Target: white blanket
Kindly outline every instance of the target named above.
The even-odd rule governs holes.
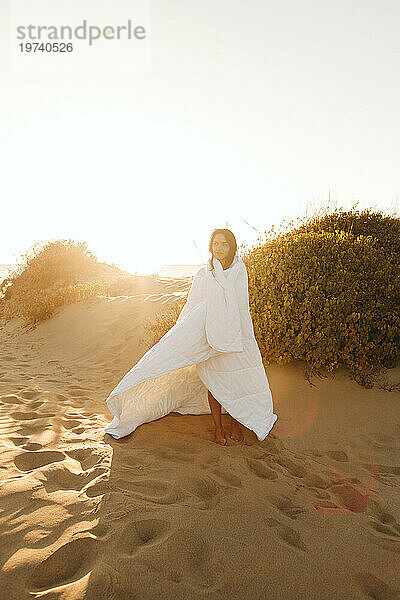
[[[271,393],[258,345],[255,339],[248,298],[248,277],[244,261],[236,254],[232,265],[224,271],[219,260],[214,257],[214,270],[211,269],[211,260],[197,272],[189,292],[187,300],[174,326],[151,348],[121,380],[106,399],[107,405],[114,418],[104,431],[118,439],[131,433],[141,424],[160,418],[173,411],[183,414],[209,414],[208,389],[222,406],[222,413],[228,413],[247,428],[254,431],[259,441],[265,439],[278,417],[274,413]]]

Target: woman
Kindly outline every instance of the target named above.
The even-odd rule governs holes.
[[[227,444],[221,422],[221,411],[229,412],[231,419],[231,439],[239,442],[244,439],[239,423],[254,432],[260,441],[266,437],[277,419],[277,415],[273,413],[272,397],[259,349],[255,339],[248,298],[248,276],[243,260],[238,256],[235,236],[229,229],[214,229],[211,235],[209,246],[211,257],[205,266],[199,269],[194,279],[185,304],[175,324],[137,363],[123,378],[105,401],[115,418],[104,430],[117,439],[129,434],[142,424],[159,418],[172,411],[184,414],[202,414],[211,412],[215,428],[215,442],[222,445]]]
[[[209,250],[212,255],[211,262],[213,268],[213,257],[219,260],[224,270],[228,269],[231,265],[237,250],[237,243],[234,235],[229,229],[223,230],[214,230],[211,236],[209,244]],[[226,445],[226,440],[222,426],[221,419],[221,406],[208,389],[208,400],[215,428],[215,442],[222,445]],[[232,415],[230,418],[230,438],[235,441],[242,442],[244,438],[238,421]]]

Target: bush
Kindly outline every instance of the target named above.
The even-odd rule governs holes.
[[[19,316],[24,317],[28,323],[34,324],[42,320],[49,318],[55,309],[60,306],[73,303],[100,293],[106,293],[108,288],[105,282],[95,280],[87,281],[98,273],[100,266],[96,258],[86,247],[86,243],[78,243],[71,240],[57,240],[59,241],[34,244],[30,250],[23,254],[17,264],[14,274],[1,282],[0,289],[3,297],[0,301],[0,314],[7,319]]]
[[[368,209],[361,211],[345,211],[338,209],[330,214],[326,214],[321,217],[319,216],[312,218],[306,223],[297,228],[297,232],[319,232],[323,231],[328,232],[343,231],[351,234],[355,237],[362,236],[371,236],[376,246],[381,248],[391,255],[397,255],[398,260],[400,253],[400,220],[383,214],[379,212],[372,212]]]
[[[42,290],[58,284],[67,285],[84,280],[98,273],[99,264],[94,256],[86,247],[86,243],[69,240],[59,240],[43,243],[35,243],[17,262],[14,274],[6,280],[6,285],[2,282],[2,292],[8,300],[15,294],[29,294],[33,291]]]
[[[374,235],[358,235],[340,230],[339,219],[324,217],[298,229],[265,241],[248,250],[243,257],[249,274],[249,298],[255,333],[264,362],[286,364],[295,359],[306,361],[307,366],[318,371],[325,368],[332,373],[340,366],[346,367],[350,377],[366,387],[372,387],[375,376],[386,368],[396,366],[400,356],[400,276],[398,246],[393,232],[398,226],[398,219],[380,219],[375,215],[369,222],[364,211],[362,218],[365,234],[369,232],[366,223],[370,222]],[[357,214],[347,215],[345,222],[353,221],[352,232],[361,229]],[[335,229],[325,232],[325,227]]]

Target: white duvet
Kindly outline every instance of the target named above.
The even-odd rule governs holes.
[[[115,419],[106,427],[105,432],[118,439],[129,434],[142,424],[160,418],[173,411],[183,414],[209,414],[208,389],[222,406],[222,413],[228,413],[247,428],[253,431],[260,441],[266,438],[278,417],[274,413],[271,393],[257,342],[255,338],[249,306],[248,291],[248,277],[244,261],[236,254],[231,267],[224,271],[219,260],[214,257],[214,270],[211,269],[211,260],[197,272],[189,292],[187,300],[175,324],[126,374],[112,391],[105,402]]]

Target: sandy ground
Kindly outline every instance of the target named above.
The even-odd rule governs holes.
[[[53,318],[28,332],[19,319],[7,324],[0,332],[1,520],[0,554],[2,567],[0,597],[8,600],[43,599],[149,600],[201,598],[289,599],[392,600],[400,598],[400,393],[383,388],[400,381],[400,368],[387,371],[386,383],[367,391],[341,373],[310,385],[304,378],[302,363],[267,367],[278,422],[262,443],[247,429],[243,445],[229,440],[225,448],[213,443],[212,415],[186,416],[175,413],[144,425],[127,437],[116,441],[103,431],[112,417],[105,404],[105,397],[145,351],[138,343],[144,316],[155,314],[172,295],[166,290],[158,295],[94,299],[58,309]],[[227,427],[230,415],[223,415]]]

